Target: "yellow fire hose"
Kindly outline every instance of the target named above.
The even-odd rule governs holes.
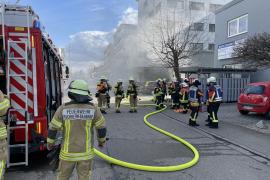
[[[94,153],[101,158],[109,162],[110,163],[124,167],[132,169],[144,171],[159,172],[168,172],[184,170],[193,166],[199,161],[199,153],[195,147],[188,142],[175,135],[168,132],[157,127],[153,125],[148,122],[148,118],[153,115],[161,112],[165,110],[168,107],[164,107],[163,109],[150,113],[144,116],[144,123],[148,126],[157,131],[165,135],[170,137],[183,144],[187,147],[193,152],[194,156],[192,160],[183,164],[170,166],[149,166],[137,164],[135,164],[119,160],[109,156],[103,153],[96,149],[94,149]],[[153,104],[144,104],[140,106],[156,106]]]

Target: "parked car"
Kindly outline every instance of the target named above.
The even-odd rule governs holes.
[[[238,99],[238,103],[237,104],[239,112],[243,115],[247,115],[250,112],[254,112],[258,114],[262,114],[266,115],[267,118],[270,119],[270,82],[259,82],[257,83],[253,83],[249,84],[247,88],[241,93]]]

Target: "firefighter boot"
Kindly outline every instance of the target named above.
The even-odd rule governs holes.
[[[211,125],[209,125],[209,128],[216,129],[218,129],[218,123],[211,123]]]
[[[197,126],[201,126],[195,122],[197,121],[194,121],[190,119],[189,120],[189,126],[196,127]]]

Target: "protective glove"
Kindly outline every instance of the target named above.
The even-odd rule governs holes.
[[[50,151],[54,148],[54,144],[48,143],[47,143],[46,147],[47,145],[47,150]]]

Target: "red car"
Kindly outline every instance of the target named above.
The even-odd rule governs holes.
[[[257,83],[253,83],[249,84],[247,88],[240,94],[237,105],[238,107],[239,112],[244,115],[246,115],[250,112],[254,112],[260,114],[265,114],[268,119],[270,119],[270,82],[259,82]]]

